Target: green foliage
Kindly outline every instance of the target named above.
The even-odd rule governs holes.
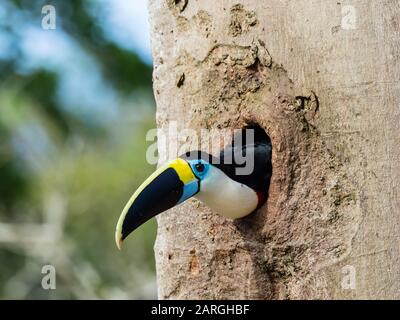
[[[20,65],[23,57],[19,37],[11,27],[0,23],[0,31],[11,37],[15,52],[0,61],[0,230],[10,230],[0,237],[0,298],[72,299],[81,298],[152,298],[155,294],[155,278],[153,246],[157,224],[153,219],[139,229],[127,242],[126,247],[121,253],[117,250],[114,241],[115,224],[123,207],[135,189],[154,168],[146,163],[145,154],[148,145],[145,140],[146,131],[154,126],[154,103],[151,92],[151,67],[141,61],[135,53],[120,47],[106,38],[100,29],[100,21],[90,14],[88,1],[52,1],[61,14],[60,21],[64,33],[78,43],[79,47],[96,63],[103,82],[115,93],[115,103],[119,106],[116,119],[111,119],[86,105],[84,100],[77,106],[70,106],[60,93],[61,87],[62,66],[56,69],[41,65],[25,70]],[[3,5],[14,10],[13,14],[24,14],[24,22],[34,25],[40,21],[40,11],[43,1],[3,0]],[[41,269],[44,264],[53,264],[57,271],[57,290],[44,291],[41,287]]]

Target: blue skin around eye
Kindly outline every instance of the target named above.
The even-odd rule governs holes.
[[[199,159],[201,160],[190,160],[189,163],[193,171],[198,178],[202,180],[206,174],[208,170],[209,166],[209,164],[203,160]],[[204,170],[201,172],[199,172],[196,168],[196,164],[198,164],[200,163],[204,165]]]
[[[198,178],[198,179],[202,180],[205,176],[208,170],[208,168],[209,164],[206,162],[202,160],[192,160],[188,161],[193,171]],[[195,179],[188,183],[188,184],[184,185],[183,193],[181,197],[178,202],[178,204],[181,203],[196,194],[199,190],[199,180]],[[197,164],[201,162],[204,166],[204,168],[203,172],[199,172],[196,168],[196,164]]]

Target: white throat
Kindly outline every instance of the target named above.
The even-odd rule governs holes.
[[[201,181],[201,190],[194,196],[209,207],[214,211],[230,219],[237,219],[246,216],[255,210],[258,204],[258,198],[256,192],[247,186],[237,182],[228,177],[223,171],[214,166],[210,166],[209,171],[206,178]]]

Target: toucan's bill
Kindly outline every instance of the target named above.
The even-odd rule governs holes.
[[[119,218],[116,229],[115,238],[117,246],[121,250],[123,240],[133,231],[151,218],[164,211],[169,209],[182,202],[194,195],[199,191],[199,180],[194,174],[188,162],[179,158],[159,168],[148,178],[147,178],[132,196],[124,208]]]

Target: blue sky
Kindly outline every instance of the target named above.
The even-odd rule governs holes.
[[[118,99],[118,95],[103,77],[95,59],[84,50],[76,41],[63,31],[59,24],[56,30],[42,30],[41,25],[41,16],[35,17],[30,13],[14,8],[12,2],[5,2],[0,8],[0,59],[13,55],[12,41],[17,41],[23,57],[19,62],[20,73],[28,73],[39,68],[44,68],[57,73],[60,80],[57,95],[62,105],[71,112],[80,114],[96,121],[113,121],[119,117],[119,107],[121,103]],[[87,2],[91,13],[97,20],[104,34],[109,40],[126,49],[136,52],[145,63],[152,65],[152,60],[150,48],[147,0],[98,0]],[[2,31],[1,27],[10,28],[17,37]],[[57,6],[56,11],[58,21],[62,21],[62,12],[57,11]]]
[[[152,60],[150,49],[149,26],[148,19],[147,0],[101,0],[94,2],[93,11],[96,17],[103,21],[102,27],[106,35],[112,40],[116,42],[121,46],[127,49],[136,51],[141,58],[146,62],[150,64]]]

